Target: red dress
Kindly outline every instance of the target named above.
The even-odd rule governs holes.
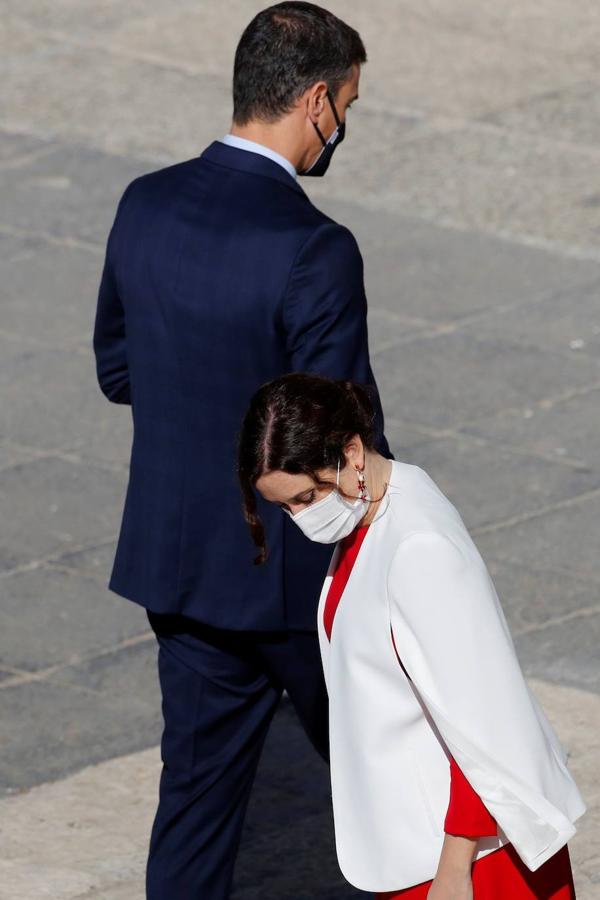
[[[574,900],[575,892],[567,844],[534,872],[530,871],[517,855],[513,845],[509,843],[473,862],[471,870],[474,900],[568,900]],[[450,797],[444,824],[444,832],[475,838],[497,834],[496,822],[463,774],[452,756],[450,762]],[[369,525],[356,528],[348,537],[342,540],[337,563],[324,606],[323,621],[327,636],[330,640],[335,613]],[[430,880],[401,890],[375,894],[378,900],[426,900],[432,881]]]

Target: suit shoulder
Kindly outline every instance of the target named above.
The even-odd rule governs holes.
[[[142,173],[130,181],[125,190],[125,193],[140,193],[144,191],[159,190],[178,181],[187,177],[198,164],[198,157],[172,164],[158,169]]]
[[[311,208],[314,216],[314,222],[317,228],[334,236],[340,241],[344,241],[350,246],[359,250],[357,241],[353,233],[349,227],[332,218],[310,203]]]
[[[302,265],[308,256],[311,260],[317,252],[321,258],[329,258],[332,265],[337,266],[337,276],[349,280],[360,277],[362,273],[363,260],[356,240],[349,228],[327,217],[296,219],[298,226],[298,234],[301,235],[296,261]]]
[[[157,212],[161,212],[172,202],[178,191],[178,186],[187,179],[197,162],[197,157],[138,175],[127,184],[119,200],[116,217],[121,221],[133,217],[138,221],[140,215],[153,215]]]

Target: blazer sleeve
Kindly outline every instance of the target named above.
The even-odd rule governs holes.
[[[469,782],[528,868],[533,871],[552,856],[576,832],[573,822],[586,808],[557,748],[559,742],[526,683],[501,606],[486,566],[468,535],[431,531],[414,532],[399,542],[388,572],[388,598],[391,629],[404,667],[444,743]]]
[[[119,291],[116,275],[116,247],[120,222],[124,206],[133,184],[133,181],[125,190],[119,202],[115,218],[108,237],[103,267],[98,294],[93,336],[93,346],[96,362],[96,375],[101,390],[110,401],[121,404],[131,404],[131,397],[127,356],[127,349],[124,306]]]
[[[444,823],[444,829],[446,833],[474,838],[486,836],[493,836],[497,834],[497,825],[495,820],[465,777],[455,760],[451,756],[450,761],[450,794],[448,807]]]
[[[363,261],[355,238],[345,226],[331,222],[321,226],[311,235],[298,252],[291,271],[283,303],[283,321],[286,338],[286,348],[291,371],[311,372],[337,379],[352,380],[368,388],[375,410],[374,426],[376,447],[386,457],[393,458],[384,433],[384,419],[378,390],[371,366],[368,347],[367,304],[364,285]]]

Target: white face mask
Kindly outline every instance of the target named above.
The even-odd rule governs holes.
[[[338,490],[339,486],[340,467],[338,463],[336,486],[332,491],[321,500],[293,515],[288,510],[284,510],[298,526],[308,539],[321,543],[335,543],[350,534],[367,512],[366,502],[359,497],[352,503],[341,496]],[[371,499],[367,492],[367,500]]]

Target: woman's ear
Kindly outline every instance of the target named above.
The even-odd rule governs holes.
[[[347,443],[344,448],[344,453],[347,461],[354,467],[360,470],[364,467],[365,461],[365,449],[360,435],[356,434]]]

